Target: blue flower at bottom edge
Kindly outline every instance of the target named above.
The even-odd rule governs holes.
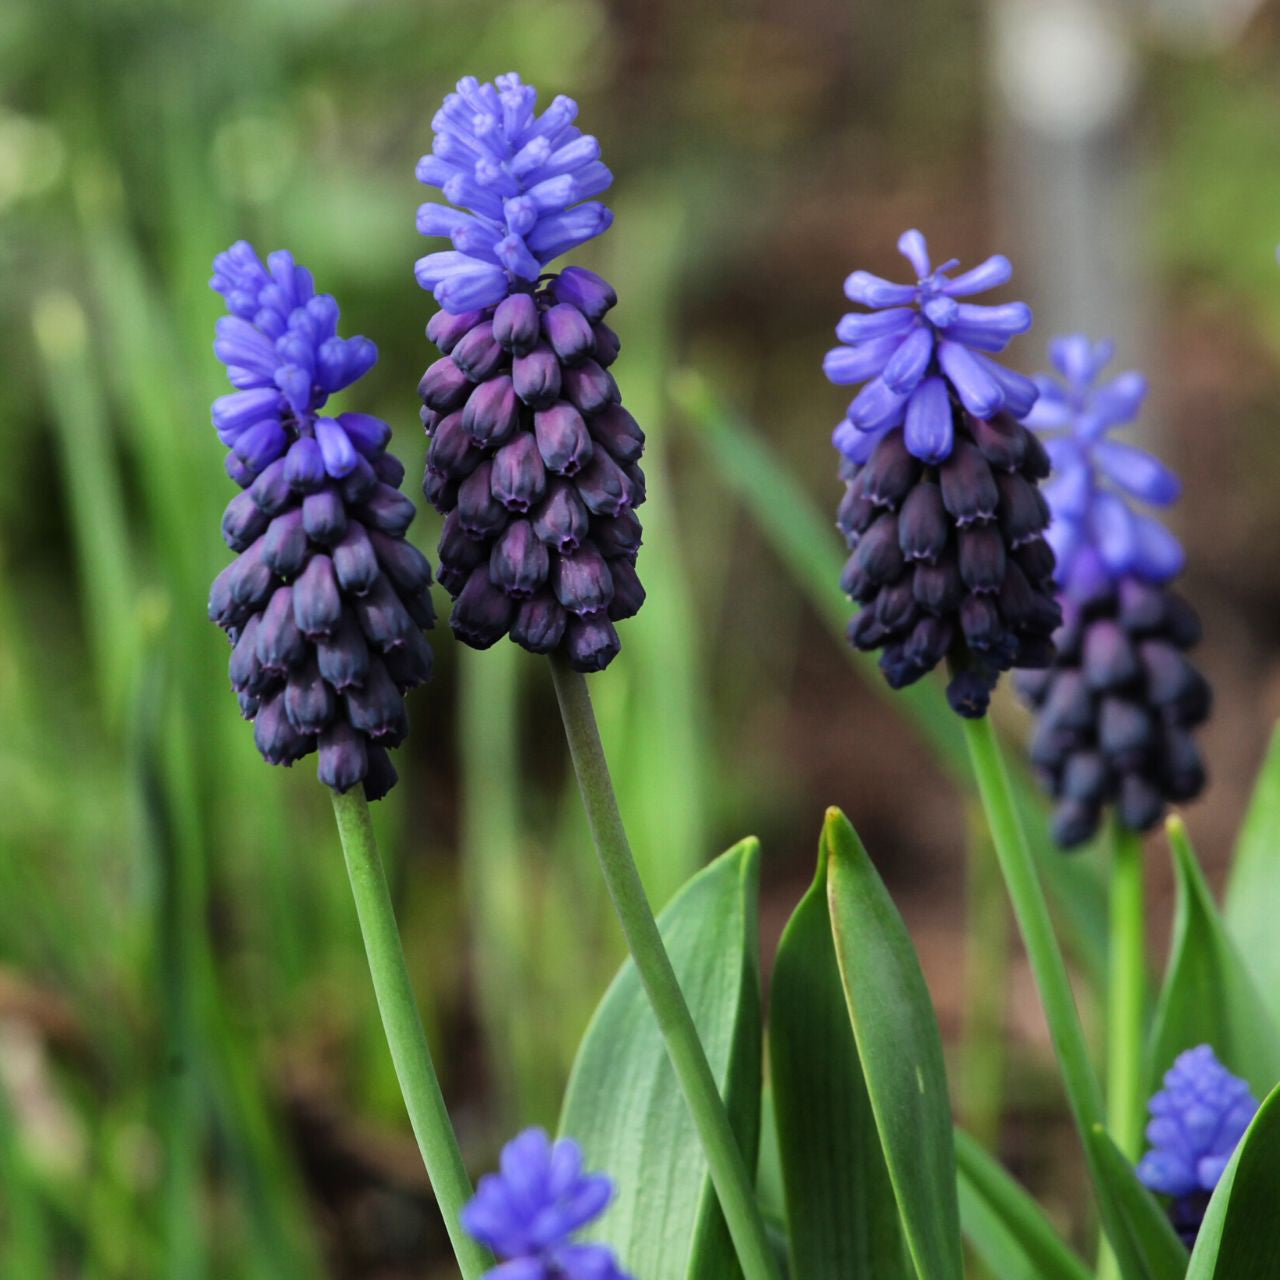
[[[1172,1197],[1172,1221],[1186,1241],[1194,1241],[1210,1197],[1259,1106],[1246,1082],[1235,1076],[1219,1062],[1211,1046],[1205,1044],[1181,1053],[1163,1079],[1164,1087],[1148,1102],[1151,1119],[1146,1131],[1152,1149],[1143,1156],[1137,1170],[1140,1181],[1151,1191]]]
[[[631,1280],[618,1266],[612,1250],[600,1244],[572,1242],[571,1236],[603,1213],[614,1193],[613,1183],[606,1175],[583,1172],[581,1147],[569,1138],[552,1143],[543,1129],[531,1127],[504,1146],[498,1173],[481,1177],[475,1197],[462,1209],[462,1224],[469,1234],[495,1252],[501,1263],[486,1274],[489,1280]]]

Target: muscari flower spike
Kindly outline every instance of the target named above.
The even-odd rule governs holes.
[[[847,488],[836,519],[851,551],[842,579],[843,588],[862,608],[849,627],[850,640],[859,650],[883,650],[880,666],[894,689],[913,683],[946,658],[952,671],[946,694],[954,711],[969,717],[983,716],[1000,672],[1014,666],[1043,667],[1053,658],[1050,637],[1060,620],[1052,583],[1054,557],[1043,535],[1050,516],[1038,483],[1049,475],[1049,459],[1039,441],[1017,421],[1036,402],[1036,385],[987,358],[1032,324],[1030,309],[1022,302],[987,306],[958,301],[1009,281],[1013,269],[999,254],[953,279],[956,259],[933,269],[922,233],[905,232],[897,244],[917,275],[915,284],[895,284],[859,270],[845,280],[846,296],[870,310],[844,316],[835,330],[843,345],[827,353],[823,370],[834,384],[865,383],[833,434]]]
[[[628,1280],[611,1249],[601,1244],[574,1242],[573,1235],[603,1213],[613,1195],[613,1184],[606,1175],[583,1173],[581,1147],[570,1138],[551,1142],[543,1130],[535,1128],[522,1132],[502,1149],[499,1173],[481,1177],[475,1197],[462,1210],[462,1224],[469,1234],[493,1251],[501,1263],[486,1274],[486,1280]]]
[[[1205,1044],[1181,1053],[1163,1079],[1164,1087],[1149,1100],[1150,1122],[1145,1133],[1152,1148],[1143,1156],[1137,1168],[1138,1177],[1149,1190],[1171,1198],[1170,1213],[1174,1225],[1189,1248],[1193,1245],[1211,1196],[1259,1106],[1246,1082],[1236,1077],[1218,1061],[1211,1046]]]
[[[211,287],[224,296],[230,314],[219,320],[214,348],[236,390],[215,400],[212,415],[219,437],[228,448],[227,471],[243,490],[227,505],[222,536],[238,556],[213,582],[208,612],[233,642],[230,677],[261,754],[270,763],[288,765],[315,751],[320,780],[341,793],[361,782],[369,799],[381,798],[397,779],[385,748],[400,744],[408,728],[403,693],[429,678],[433,654],[422,632],[434,623],[428,562],[404,537],[416,509],[398,489],[405,469],[387,449],[392,433],[386,422],[362,413],[323,414],[328,396],[358,380],[377,360],[376,348],[366,337],[337,337],[338,307],[332,296],[316,293],[311,275],[286,252],[272,253],[264,264],[243,240],[215,258]]]
[[[545,273],[549,261],[608,228],[610,211],[589,198],[612,182],[595,139],[573,126],[578,106],[563,96],[538,115],[535,90],[510,73],[490,85],[463,78],[435,117],[433,152],[418,165],[418,178],[470,212],[428,202],[418,212],[419,231],[452,237],[455,250],[427,255],[416,264],[417,279],[442,304],[426,331],[441,353],[420,381],[423,425],[430,443],[422,490],[446,518],[439,545],[439,580],[455,600],[450,624],[461,641],[485,649],[505,635],[533,653],[562,652],[582,672],[603,669],[621,649],[614,623],[637,613],[645,597],[635,567],[642,532],[635,510],[645,499],[642,430],[623,406],[609,367],[619,354],[619,339],[603,320],[617,296],[604,279],[579,267]]]
[[[1073,334],[1050,342],[1050,358],[1061,380],[1044,374],[1036,379],[1042,394],[1025,421],[1044,436],[1055,474],[1045,489],[1054,518],[1047,537],[1057,556],[1056,575],[1065,621],[1054,637],[1057,655],[1049,670],[1019,674],[1017,687],[1038,715],[1030,756],[1056,804],[1052,831],[1063,848],[1075,847],[1094,835],[1106,805],[1113,803],[1120,822],[1133,831],[1147,830],[1161,820],[1167,803],[1191,800],[1203,789],[1206,774],[1191,732],[1208,714],[1211,699],[1208,684],[1186,656],[1201,634],[1195,611],[1169,584],[1182,569],[1185,557],[1179,542],[1153,517],[1130,507],[1130,499],[1156,507],[1172,504],[1181,492],[1177,477],[1149,452],[1108,437],[1112,429],[1134,422],[1146,394],[1145,379],[1128,371],[1103,384],[1098,378],[1112,356],[1112,344]]]

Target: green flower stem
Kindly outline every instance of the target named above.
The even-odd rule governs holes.
[[[1135,1162],[1139,1154],[1144,1118],[1143,1051],[1147,973],[1145,947],[1145,901],[1141,839],[1115,820],[1112,827],[1113,850],[1110,889],[1110,933],[1107,1002],[1107,1055],[1106,1074],[1108,1119],[1112,1136],[1124,1155]],[[1104,1242],[1098,1261],[1098,1280],[1118,1280],[1120,1272],[1114,1255]]]
[[[778,1280],[777,1265],[759,1211],[753,1187],[700,1040],[661,937],[625,833],[585,679],[558,655],[551,655],[553,678],[576,775],[604,878],[634,962],[646,990],[677,1077],[695,1123],[709,1166],[710,1174],[746,1280]]]
[[[1103,1186],[1093,1160],[1089,1135],[1104,1123],[1103,1096],[1090,1062],[1088,1048],[1062,952],[1057,944],[1048,908],[989,718],[964,720],[967,743],[982,802],[985,809],[1005,882],[1040,997],[1064,1082],[1068,1102],[1088,1159],[1095,1192]],[[1107,1195],[1096,1195],[1104,1229],[1115,1248],[1124,1248],[1123,1227]]]
[[[1142,1137],[1144,1114],[1143,1059],[1143,1026],[1146,1000],[1145,903],[1141,838],[1116,821],[1113,827],[1113,859],[1110,896],[1110,952],[1107,1017],[1107,1101],[1110,1132],[1122,1153],[1136,1161]]]
[[[355,788],[343,795],[333,794],[333,805],[379,1009],[407,1111],[464,1280],[477,1280],[493,1261],[488,1252],[466,1234],[461,1225],[461,1210],[473,1194],[434,1068],[414,996],[363,788]]]

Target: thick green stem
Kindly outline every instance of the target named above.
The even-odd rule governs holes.
[[[1110,896],[1110,951],[1107,1026],[1107,1104],[1111,1134],[1122,1152],[1133,1161],[1140,1153],[1144,1117],[1143,1048],[1147,976],[1145,946],[1145,903],[1142,847],[1139,835],[1114,823],[1114,849]]]
[[[363,790],[356,787],[344,795],[333,794],[333,804],[378,1006],[407,1111],[464,1280],[477,1280],[492,1263],[491,1255],[463,1231],[460,1214],[472,1191],[437,1078],[410,981],[392,905]]]
[[[1144,1115],[1143,1059],[1144,1021],[1147,979],[1145,945],[1145,903],[1142,849],[1140,837],[1117,821],[1113,823],[1113,855],[1110,886],[1110,936],[1107,999],[1107,1109],[1111,1135],[1124,1155],[1135,1162],[1140,1152]],[[1112,1280],[1119,1275],[1114,1256],[1105,1246],[1099,1259],[1099,1280]]]
[[[756,1201],[755,1192],[704,1051],[657,926],[623,826],[585,680],[563,658],[553,654],[551,664],[556,691],[573,762],[601,868],[632,957],[645,988],[681,1088],[697,1128],[709,1166],[710,1174],[746,1280],[777,1280],[777,1267]]]
[[[1039,994],[1064,1082],[1068,1102],[1088,1159],[1095,1192],[1101,1185],[1092,1155],[1091,1133],[1104,1124],[1103,1097],[1090,1062],[1087,1043],[1063,956],[1057,943],[1044,894],[1014,800],[1005,766],[988,717],[965,721],[966,738],[980,794],[987,816],[1000,865]],[[1097,1196],[1104,1229],[1116,1247],[1123,1247],[1123,1229],[1106,1195]]]

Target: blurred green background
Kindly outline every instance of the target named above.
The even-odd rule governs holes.
[[[1040,1016],[1025,972],[966,981],[963,803],[911,729],[853,672],[839,637],[760,534],[759,511],[726,484],[725,452],[688,413],[689,372],[827,513],[838,495],[828,437],[844,403],[819,370],[854,265],[899,275],[892,242],[910,224],[966,263],[1007,247],[1041,323],[1010,355],[1030,372],[1054,327],[1111,329],[1155,384],[1146,430],[1189,480],[1175,523],[1192,553],[1186,589],[1208,620],[1204,664],[1220,695],[1206,745],[1216,784],[1191,821],[1209,861],[1222,857],[1280,697],[1276,404],[1280,388],[1280,164],[1280,17],[1273,6],[1073,0],[734,3],[576,0],[225,0],[5,0],[0,18],[0,1277],[103,1280],[399,1280],[450,1275],[444,1238],[409,1134],[373,1003],[328,804],[307,763],[287,773],[261,764],[227,687],[225,640],[203,617],[208,584],[228,557],[217,528],[230,494],[207,404],[225,385],[210,346],[221,301],[206,289],[212,255],[242,235],[264,252],[287,245],[343,307],[342,332],[372,336],[383,359],[344,403],[391,420],[414,496],[423,453],[413,388],[431,354],[421,331],[435,304],[413,283],[415,166],[439,100],[459,75],[518,70],[546,94],[571,93],[615,173],[613,230],[578,258],[616,282],[624,400],[649,432],[644,613],[625,627],[623,656],[592,685],[636,852],[657,903],[721,847],[751,831],[765,840],[765,956],[810,872],[822,806],[839,802],[858,825],[913,928],[950,1042],[986,1035],[957,1098],[1066,1226],[1078,1228],[1082,1200]],[[436,679],[409,699],[415,730],[398,763],[403,783],[377,813],[417,987],[468,1162],[479,1172],[517,1124],[553,1121],[573,1048],[622,951],[577,810],[544,663],[508,646],[477,656],[439,628]],[[413,534],[430,553],[440,522],[426,509]]]

